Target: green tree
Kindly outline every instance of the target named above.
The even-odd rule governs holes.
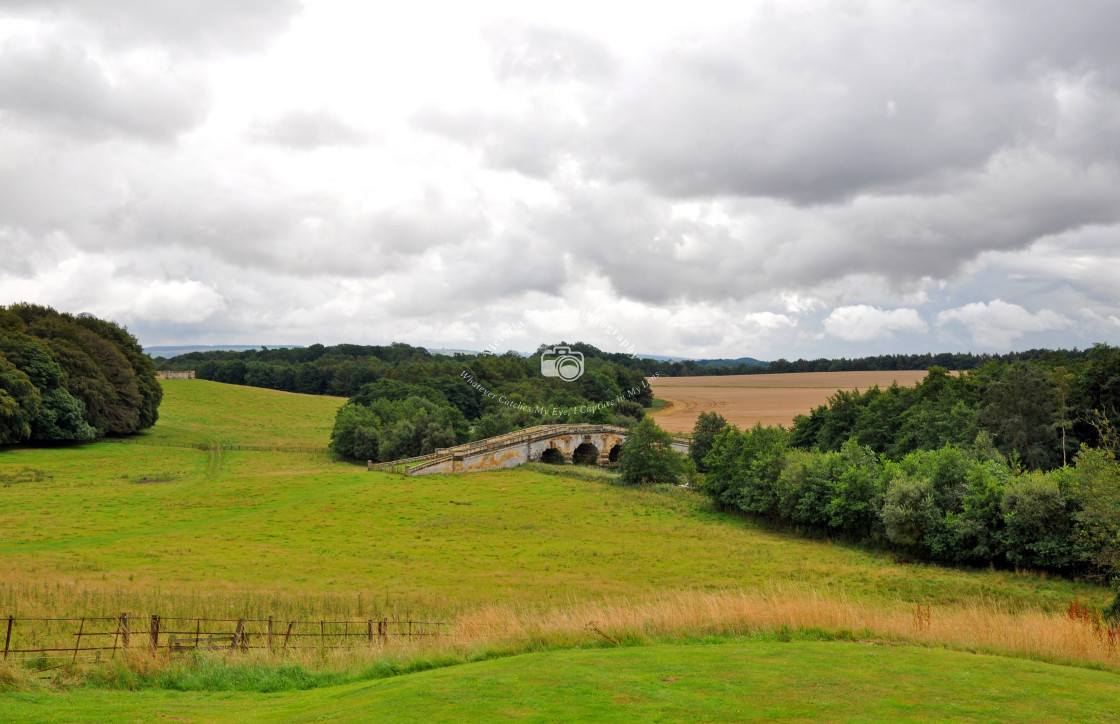
[[[895,544],[912,549],[918,549],[923,541],[939,522],[942,514],[935,500],[935,493],[931,480],[912,477],[896,467],[889,470],[889,481],[881,514],[887,539]]]
[[[879,522],[879,513],[883,499],[882,469],[878,457],[870,448],[859,445],[854,436],[843,445],[837,460],[839,464],[838,474],[832,482],[830,498],[824,508],[830,526],[848,533],[870,535]]]
[[[151,359],[143,350],[137,339],[123,327],[112,322],[100,319],[87,314],[80,314],[75,319],[75,323],[91,331],[102,338],[113,343],[128,361],[132,368],[140,398],[136,430],[151,428],[158,419],[158,410],[162,397],[163,391],[156,377],[155,366]]]
[[[32,422],[37,417],[41,401],[41,395],[28,376],[17,368],[0,351],[0,444],[18,443],[28,439],[32,431]]]
[[[1008,457],[1014,453],[1032,469],[1049,469],[1055,466],[1062,457],[1057,432],[1064,418],[1060,390],[1052,374],[1036,366],[1023,362],[1017,362],[1007,366],[986,368],[981,374],[983,403],[978,418],[983,427],[992,432],[998,448]]]
[[[671,449],[672,436],[658,427],[652,418],[646,416],[633,429],[622,446],[620,456],[620,467],[622,480],[629,484],[652,483],[676,483],[684,470],[682,455]]]
[[[1005,527],[1005,555],[1008,562],[1017,567],[1046,568],[1053,570],[1068,570],[1076,561],[1070,536],[1073,526],[1072,507],[1055,474],[1034,472],[1023,475],[1011,481],[1004,490],[1000,505]]]
[[[359,460],[379,460],[379,437],[380,419],[368,406],[350,403],[341,406],[337,412],[335,422],[330,435],[330,448],[332,452],[343,457]]]
[[[98,433],[84,419],[84,404],[61,387],[53,387],[43,392],[39,411],[32,423],[32,438],[36,440],[49,441],[82,441],[94,439]]]
[[[827,527],[831,521],[827,509],[833,497],[833,483],[840,475],[840,453],[822,452],[793,449],[786,454],[781,471],[773,486],[776,501],[777,517],[795,524],[821,528]]]
[[[1120,580],[1120,466],[1109,444],[1104,447],[1095,449],[1083,445],[1077,457],[1075,469],[1070,474],[1070,495],[1079,510],[1074,514],[1075,528],[1074,537],[1078,544],[1082,557],[1094,566],[1103,577]],[[1104,434],[1101,439],[1109,441],[1111,434]]]
[[[707,472],[707,467],[703,461],[710,451],[716,437],[728,424],[723,416],[715,412],[701,412],[692,430],[692,436],[689,446],[689,456],[694,462],[699,472]]]
[[[709,471],[705,480],[705,492],[719,504],[774,518],[778,517],[778,499],[776,485],[782,472],[788,448],[788,434],[781,427],[765,427],[758,424],[746,431],[740,431],[733,426],[728,426],[716,436],[710,452],[705,458]]]

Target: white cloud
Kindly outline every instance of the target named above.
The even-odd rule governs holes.
[[[149,321],[167,321],[187,324],[202,322],[225,308],[225,301],[219,293],[197,280],[174,280],[170,281],[151,281],[130,290],[126,288],[118,291],[135,291],[135,297],[127,302],[117,314],[124,317]]]
[[[916,332],[924,332],[928,330],[928,326],[916,309],[906,308],[887,310],[867,305],[854,305],[835,308],[823,322],[826,334],[848,341],[856,341],[863,342],[891,336],[897,331]]]
[[[208,88],[189,70],[154,69],[150,57],[128,57],[109,61],[95,57],[89,50],[74,47],[52,39],[10,39],[0,46],[0,111],[31,127],[43,126],[81,137],[96,139],[117,134],[153,141],[167,141],[201,123],[209,110]]]
[[[250,130],[251,138],[297,149],[312,149],[326,146],[349,145],[360,145],[368,139],[368,133],[349,124],[328,110],[318,110],[292,109],[273,119],[257,121]]]
[[[797,326],[797,320],[785,314],[781,314],[767,311],[749,312],[743,316],[744,321],[748,327],[753,327],[762,331],[768,331],[786,328],[791,328]]]
[[[1014,340],[1028,333],[1062,329],[1072,326],[1073,322],[1064,315],[1045,309],[1033,314],[1019,305],[996,299],[989,302],[976,302],[940,312],[937,317],[937,325],[942,326],[958,322],[968,329],[974,343],[983,350],[1009,350]]]
[[[1112,37],[1120,4],[1087,0],[1073,9],[1051,3],[882,2],[796,3],[685,4],[635,16],[632,7],[576,0],[560,8],[503,3],[443,4],[434,23],[430,4],[360,4],[330,0],[209,0],[173,4],[133,0],[0,0],[0,305],[22,300],[134,320],[137,333],[162,342],[408,342],[459,347],[485,347],[505,326],[524,321],[517,348],[590,333],[575,321],[581,306],[607,310],[640,352],[692,356],[785,358],[930,350],[930,344],[963,345],[971,331],[985,347],[1018,342],[1069,346],[1116,340],[1120,308],[1112,272],[1120,261],[1120,47]]]

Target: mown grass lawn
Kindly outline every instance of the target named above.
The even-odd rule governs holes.
[[[666,645],[545,652],[467,664],[376,681],[307,691],[261,694],[154,691],[129,692],[76,690],[59,694],[14,694],[4,697],[0,718],[29,722],[175,721],[188,722],[235,721],[243,722],[494,721],[807,721],[811,720],[904,721],[1115,721],[1120,714],[1120,677],[1114,674],[999,657],[906,646],[883,646],[854,643],[753,641],[699,645]]]

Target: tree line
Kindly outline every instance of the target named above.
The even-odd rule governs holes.
[[[895,458],[917,450],[938,448],[945,444],[970,444],[980,431],[987,431],[1000,453],[1017,465],[1036,470],[1048,470],[1067,463],[1082,442],[1094,447],[1102,445],[1101,421],[1120,419],[1120,349],[1102,344],[1076,356],[1059,352],[1006,362],[991,360],[978,368],[955,375],[940,367],[932,367],[924,381],[914,387],[874,387],[864,392],[840,391],[810,413],[796,418],[790,432],[791,446],[836,451],[850,438],[878,453]]]
[[[434,354],[425,349],[401,343],[387,345],[312,345],[308,347],[231,351],[215,350],[189,353],[170,358],[156,358],[157,370],[193,370],[203,379],[311,394],[324,394],[349,397],[362,385],[373,380],[384,367],[399,362],[442,360],[476,356],[459,354],[448,355]],[[1004,363],[1045,359],[1057,356],[1069,360],[1083,359],[1089,352],[1080,350],[1058,351],[1037,349],[1000,355],[961,353],[892,354],[859,358],[776,360],[771,362],[727,360],[696,360],[670,361],[641,358],[631,354],[606,352],[586,343],[575,342],[567,346],[583,355],[652,376],[665,377],[847,371],[924,370],[939,366],[954,370],[972,370],[991,362]]]
[[[648,376],[656,375],[662,377],[856,371],[927,370],[935,366],[961,371],[976,369],[990,363],[1005,364],[1018,361],[1026,362],[1059,358],[1065,360],[1077,360],[1085,358],[1089,354],[1088,350],[1058,350],[1032,349],[1024,351],[1000,354],[947,353],[893,354],[853,358],[827,358],[787,360],[783,358],[769,362],[713,359],[670,361],[641,358],[623,353],[600,353],[605,359],[642,372]],[[589,345],[574,344],[572,349],[578,349],[586,354],[588,349],[595,350]]]
[[[798,417],[791,429],[757,426],[741,431],[713,413],[702,413],[695,429],[690,454],[703,474],[699,487],[720,507],[739,510],[796,527],[878,542],[911,557],[945,563],[1021,567],[1120,582],[1120,466],[1116,458],[1120,439],[1113,425],[1120,402],[1120,350],[1100,344],[1078,359],[1049,355],[1031,361],[991,362],[960,376],[935,367],[917,387],[838,393],[809,415]],[[1120,594],[1111,612],[1120,615]]]
[[[72,315],[39,305],[19,304],[0,308],[0,444],[82,441],[108,435],[126,435],[152,426],[157,420],[162,391],[156,379],[154,364],[124,327],[88,314]]]

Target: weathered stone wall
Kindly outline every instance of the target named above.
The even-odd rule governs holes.
[[[576,450],[581,444],[590,443],[598,450],[598,464],[603,465],[608,464],[611,451],[616,445],[621,446],[625,439],[625,433],[600,431],[586,434],[577,433],[561,434],[529,442],[512,442],[508,445],[496,447],[471,453],[449,455],[447,459],[425,466],[410,473],[417,475],[440,473],[469,472],[507,468],[531,462],[540,462],[546,451],[556,448],[567,463],[571,463]]]
[[[156,375],[157,379],[195,379],[195,371],[192,370],[188,371],[157,371]]]

